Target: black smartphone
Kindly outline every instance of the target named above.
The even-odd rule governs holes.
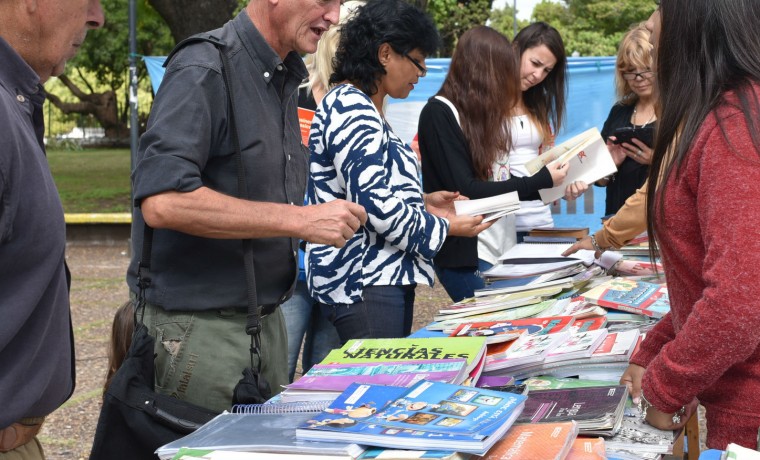
[[[633,144],[631,140],[635,138],[639,140],[649,147],[651,148],[653,144],[654,130],[653,126],[646,126],[644,127],[624,127],[618,128],[610,135],[616,138],[613,142],[615,144],[626,143]]]

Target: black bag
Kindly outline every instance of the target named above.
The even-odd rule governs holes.
[[[154,338],[148,334],[146,326],[139,324],[134,332],[131,345],[124,361],[115,374],[105,395],[96,430],[94,443],[89,459],[131,460],[156,459],[154,452],[157,448],[191,432],[214,417],[218,413],[166,395],[157,394],[154,390]]]
[[[153,229],[145,225],[141,261],[138,268],[138,281],[139,289],[137,305],[135,309],[135,329],[130,348],[124,361],[114,375],[110,385],[105,394],[97,425],[93,447],[90,456],[90,460],[129,460],[156,459],[155,450],[161,446],[190,433],[214,417],[216,412],[154,391],[154,339],[139,319],[145,304],[145,291],[150,284],[150,269]],[[261,373],[261,362],[254,359],[260,352],[261,312],[257,304],[251,240],[243,240],[243,246],[248,295],[248,317],[245,332],[251,336],[251,367],[244,369],[242,378],[235,388],[232,404],[263,403],[271,397],[270,385]],[[228,74],[231,68],[222,49],[224,42],[210,35],[191,37],[178,44],[166,59],[167,64],[176,51],[189,42],[204,41],[214,44],[219,50],[222,62],[222,74],[224,78],[230,106],[231,133],[238,160],[238,185],[239,197],[246,197],[245,176],[235,119],[234,100]]]

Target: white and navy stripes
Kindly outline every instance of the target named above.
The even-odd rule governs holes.
[[[307,200],[309,204],[325,203],[337,199],[344,199],[365,206],[369,221],[341,248],[316,244],[307,244],[307,281],[311,295],[320,302],[328,304],[350,304],[362,301],[363,286],[433,284],[432,259],[442,245],[448,231],[448,221],[426,213],[419,176],[419,166],[416,156],[392,131],[367,95],[348,83],[332,89],[320,103],[312,123],[309,144],[311,154]]]

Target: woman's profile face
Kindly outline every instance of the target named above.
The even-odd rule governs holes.
[[[555,67],[557,60],[555,56],[546,45],[541,44],[537,46],[525,49],[521,56],[520,77],[521,90],[525,91],[543,82],[544,80]]]
[[[405,54],[398,53],[389,46],[385,58],[387,62],[384,62],[386,74],[380,78],[380,84],[389,96],[398,99],[403,99],[409,96],[410,93],[423,75],[427,71],[425,61],[426,56],[418,49],[412,50]],[[381,64],[384,60],[381,56]]]

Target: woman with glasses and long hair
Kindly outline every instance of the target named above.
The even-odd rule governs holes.
[[[731,442],[756,449],[760,415],[760,314],[756,267],[760,266],[757,224],[760,219],[760,100],[760,37],[755,30],[760,21],[760,2],[745,0],[661,0],[658,8],[647,23],[655,49],[654,67],[657,73],[659,119],[648,183],[647,216],[650,245],[654,240],[664,263],[671,309],[647,335],[621,380],[646,410],[646,419],[654,426],[664,429],[678,428],[686,422],[698,400],[706,409],[707,447],[723,450]]]
[[[656,121],[654,85],[655,77],[652,67],[652,46],[649,41],[650,35],[643,22],[632,28],[623,38],[620,44],[617,57],[615,83],[619,100],[612,108],[604,124],[601,134],[618,168],[618,172],[595,183],[606,188],[606,202],[605,215],[615,214],[635,191],[643,185],[646,180],[652,153],[651,134]],[[621,127],[630,130],[632,138],[628,141],[618,143],[614,132]],[[644,134],[649,132],[649,140]]]
[[[318,105],[310,132],[310,174],[307,196],[309,204],[345,199],[363,205],[368,215],[368,222],[340,248],[307,243],[307,281],[311,295],[318,301],[321,311],[337,328],[341,341],[357,338],[405,337],[411,332],[416,284],[433,284],[432,260],[447,236],[473,236],[491,225],[482,223],[482,217],[457,216],[452,206],[457,193],[441,191],[423,196],[416,154],[394,133],[384,117],[383,104],[384,97],[406,98],[420,78],[426,74],[425,58],[437,50],[439,38],[432,20],[418,9],[402,0],[369,0],[342,28],[330,83],[335,84]]]
[[[423,183],[426,191],[455,190],[471,198],[482,198],[515,191],[522,200],[539,199],[538,190],[560,184],[565,177],[569,168],[565,165],[554,165],[543,168],[531,177],[511,177],[509,171],[509,156],[518,127],[511,123],[512,112],[521,95],[516,52],[504,35],[486,26],[479,26],[465,32],[458,41],[446,79],[435,97],[431,98],[421,112],[419,124],[419,143],[422,157]],[[474,291],[484,286],[480,272],[495,264],[499,256],[516,242],[514,214],[497,220],[493,226],[475,238],[448,238],[435,260],[436,274],[453,301],[458,301],[474,295]]]

